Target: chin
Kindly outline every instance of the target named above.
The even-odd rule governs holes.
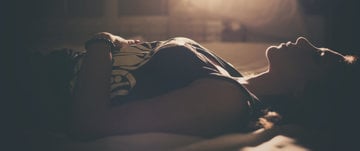
[[[289,53],[288,55],[289,50],[286,49],[288,48],[283,46],[279,45],[281,46],[273,46],[269,47],[266,51],[266,56],[268,60],[269,63],[274,65],[275,64],[281,64],[281,65],[287,62],[289,58]]]
[[[270,60],[275,57],[279,55],[280,52],[281,54],[279,47],[277,46],[270,46],[266,51],[266,55],[268,59],[269,60]]]

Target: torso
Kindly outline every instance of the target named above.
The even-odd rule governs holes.
[[[111,81],[111,99],[114,104],[121,104],[131,101],[145,99],[157,96],[186,86],[195,80],[206,77],[212,77],[237,83],[241,91],[242,91],[250,96],[245,88],[237,81],[233,78],[233,75],[242,75],[233,69],[229,70],[230,65],[213,54],[199,44],[187,38],[174,38],[166,41],[162,41],[146,42],[133,45],[113,54],[113,67]],[[81,66],[81,61],[79,61],[77,71]],[[76,79],[75,77],[71,85],[75,85]]]

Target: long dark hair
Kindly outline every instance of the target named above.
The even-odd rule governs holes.
[[[25,133],[39,133],[37,134],[52,132],[64,132],[68,130],[68,117],[70,112],[71,94],[69,90],[69,83],[74,75],[73,69],[76,62],[76,59],[80,51],[65,48],[54,50],[47,54],[45,54],[38,52],[24,52],[18,55],[18,60],[16,64],[17,94],[21,95],[19,106],[17,108],[24,126]]]

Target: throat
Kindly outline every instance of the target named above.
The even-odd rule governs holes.
[[[270,96],[274,95],[279,96],[281,95],[286,96],[290,96],[297,92],[296,91],[301,89],[301,86],[297,83],[303,83],[298,79],[291,78],[288,76],[280,76],[272,75],[268,73],[266,73],[259,76],[252,78],[248,79],[248,84],[245,85],[248,89],[260,98],[266,96]]]

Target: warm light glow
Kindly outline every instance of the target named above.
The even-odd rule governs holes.
[[[301,11],[297,0],[228,0],[181,0],[182,9],[193,10],[194,13],[191,13],[190,16],[202,14],[202,18],[205,17],[210,17],[219,19],[236,21],[246,26],[249,30],[254,32],[261,33],[264,35],[279,37],[290,38],[297,37],[293,35],[303,35],[306,31]]]
[[[348,63],[351,63],[349,64],[356,62],[358,58],[356,56],[346,55],[348,56],[344,56],[344,60]]]

